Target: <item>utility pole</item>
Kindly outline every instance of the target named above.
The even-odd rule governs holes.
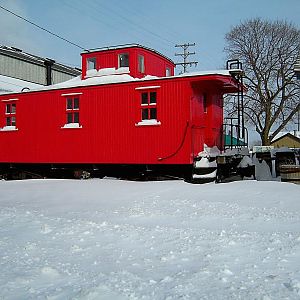
[[[174,65],[179,65],[183,66],[183,73],[187,72],[187,67],[189,64],[190,68],[193,64],[194,65],[196,66],[198,62],[196,61],[187,61],[188,56],[193,55],[196,53],[194,52],[189,52],[188,49],[189,47],[194,46],[195,46],[195,43],[192,44],[188,43],[187,44],[183,44],[175,45],[175,47],[180,47],[183,49],[183,53],[175,53],[175,56],[179,56],[183,57],[183,62],[177,63]]]

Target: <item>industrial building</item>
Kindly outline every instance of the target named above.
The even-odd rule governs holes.
[[[17,79],[31,83],[42,85],[49,85],[58,83],[66,81],[81,74],[81,70],[77,68],[70,67],[56,62],[52,59],[40,57],[23,51],[23,50],[17,48],[0,45],[0,75],[5,77]],[[1,81],[0,86],[1,88]]]

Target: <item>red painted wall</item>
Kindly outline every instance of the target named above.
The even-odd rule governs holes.
[[[173,62],[165,57],[149,50],[145,48],[135,46],[137,47],[130,47],[122,49],[116,49],[101,51],[86,52],[81,54],[82,58],[82,78],[84,79],[86,75],[87,67],[87,58],[96,57],[96,66],[97,70],[105,68],[118,68],[118,55],[124,53],[129,53],[129,63],[130,75],[135,78],[141,78],[147,75],[151,75],[155,76],[162,77],[166,76],[166,67],[170,68],[171,76],[175,75],[174,74],[174,68],[175,66]],[[138,55],[143,55],[144,57],[145,72],[141,74],[138,70]]]

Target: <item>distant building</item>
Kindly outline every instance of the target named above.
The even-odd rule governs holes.
[[[2,46],[0,44],[0,75],[25,81],[41,85],[49,85],[58,83],[66,81],[71,79],[81,74],[81,70],[79,69],[60,64],[51,59],[41,57],[31,54],[25,52],[20,49],[12,47]],[[0,88],[1,86],[1,80],[0,82]]]
[[[293,131],[289,132],[283,132],[279,134],[272,140],[271,145],[275,147],[276,148],[286,147],[291,148],[300,148],[300,132],[298,131]]]

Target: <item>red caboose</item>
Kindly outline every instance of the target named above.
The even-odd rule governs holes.
[[[189,177],[199,152],[203,150],[204,144],[222,149],[223,94],[238,91],[238,84],[230,70],[211,72],[198,72],[174,76],[174,63],[168,58],[154,50],[138,45],[126,45],[92,50],[82,53],[82,76],[60,84],[16,94],[0,95],[0,173],[7,174],[10,170],[22,172],[23,175],[31,173],[49,176],[58,169],[62,175],[64,170],[74,171],[83,170],[91,172],[96,170],[103,175],[121,175],[151,170],[161,173]]]

